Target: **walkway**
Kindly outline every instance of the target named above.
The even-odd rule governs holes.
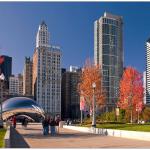
[[[42,126],[38,124],[30,124],[27,129],[22,129],[22,128],[19,124],[17,127],[18,132],[23,136],[25,140],[31,148],[150,148],[150,142],[144,141],[127,139],[123,138],[113,137],[96,135],[87,133],[83,133],[76,131],[65,129],[60,128],[60,134],[53,136],[47,135],[49,136],[43,136],[42,133]]]

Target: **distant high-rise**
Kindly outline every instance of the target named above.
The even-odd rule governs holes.
[[[0,68],[1,72],[4,74],[6,80],[9,81],[9,77],[11,76],[12,72],[12,57],[7,56],[3,55],[0,55],[4,58],[4,61],[1,65],[0,63]]]
[[[149,106],[150,102],[150,37],[146,42],[146,104],[148,104]]]
[[[25,60],[23,74],[23,95],[30,96],[32,96],[32,59],[31,61],[30,57],[25,57]]]
[[[77,119],[80,118],[80,98],[77,87],[78,84],[80,79],[81,69],[78,69],[78,67],[70,67],[70,70],[68,71],[62,70],[62,81],[61,86],[62,86],[61,90],[62,104],[62,118],[65,119],[69,118],[73,119]]]
[[[42,22],[39,27],[37,34],[36,41],[36,47],[33,56],[33,63],[32,92],[33,95],[38,104],[44,109],[45,113],[55,116],[56,115],[61,115],[61,71],[60,67],[61,63],[61,56],[60,47],[56,46],[49,45],[49,34],[47,25],[43,22]]]
[[[112,108],[116,106],[115,105],[118,99],[119,86],[119,82],[123,72],[123,20],[121,16],[118,16],[105,12],[104,15],[94,22],[94,58],[95,64],[96,64],[100,65],[102,69],[103,79],[103,88],[105,88],[106,94],[106,109],[108,110],[112,110]]]
[[[13,75],[9,77],[9,95],[12,96],[22,96],[23,94],[23,76],[20,74],[19,73],[17,77]]]

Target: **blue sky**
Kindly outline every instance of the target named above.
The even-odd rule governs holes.
[[[94,53],[93,49],[94,45],[93,37],[94,39],[93,25],[94,21],[102,16],[105,11],[107,11],[114,14],[123,16],[124,26],[123,44],[124,50],[124,66],[133,66],[141,72],[145,71],[145,42],[150,36],[150,2],[85,2],[29,2],[0,2],[0,54],[4,54],[13,57],[13,73],[17,74],[23,71],[24,57],[27,56],[33,56],[35,45],[35,38],[38,27],[42,20],[45,20],[48,26],[50,34],[50,44],[57,45],[61,46],[62,54],[62,66],[67,68],[71,65],[82,66],[88,57],[93,58]]]

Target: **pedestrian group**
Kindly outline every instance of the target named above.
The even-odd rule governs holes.
[[[43,135],[48,135],[50,133],[52,135],[56,135],[54,134],[59,133],[59,123],[60,119],[58,117],[57,119],[51,118],[47,116],[46,116],[44,120],[42,121],[43,131]]]

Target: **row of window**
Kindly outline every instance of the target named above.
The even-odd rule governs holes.
[[[105,18],[103,18],[103,23],[110,24],[114,24],[112,25],[118,26],[118,24],[119,24],[117,20]]]

